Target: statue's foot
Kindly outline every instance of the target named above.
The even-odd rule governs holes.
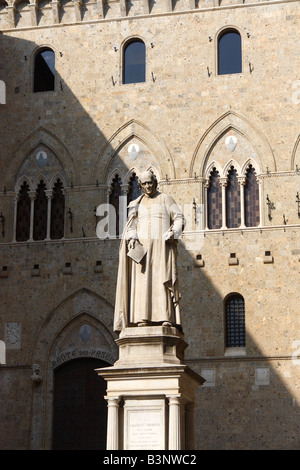
[[[164,323],[163,321],[162,326],[170,326],[171,328],[172,324],[172,323],[167,321],[165,322]]]
[[[138,327],[142,327],[149,326],[149,322],[147,321],[141,321],[143,322],[138,322]]]

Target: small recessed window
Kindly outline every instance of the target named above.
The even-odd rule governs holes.
[[[226,346],[227,348],[238,347],[245,347],[246,345],[245,315],[245,305],[244,298],[239,294],[232,294],[226,299],[225,308],[225,326]]]
[[[242,73],[242,56],[241,41],[241,37],[238,31],[233,29],[228,29],[220,33],[218,40],[218,74],[220,75],[227,74]]]
[[[123,84],[138,83],[145,82],[146,56],[145,45],[143,41],[138,39],[131,40],[125,45],[123,55]]]
[[[49,48],[44,48],[39,50],[35,56],[34,65],[34,92],[54,91],[55,87],[55,53]]]

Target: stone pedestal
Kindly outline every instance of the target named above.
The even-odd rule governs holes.
[[[184,351],[187,346],[184,340],[184,335],[174,327],[160,326],[149,326],[147,327],[125,328],[121,333],[117,342],[120,351],[119,360],[111,367],[96,370],[107,382],[108,421],[107,436],[107,450],[183,450],[194,449],[194,414],[195,390],[205,380],[184,364]]]

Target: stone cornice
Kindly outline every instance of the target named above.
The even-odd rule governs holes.
[[[125,10],[120,8],[120,13],[120,15],[113,18],[106,18],[104,17],[96,20],[80,21],[78,19],[78,15],[74,15],[74,22],[64,23],[54,23],[47,25],[42,25],[40,26],[34,23],[30,26],[22,27],[11,27],[1,30],[0,32],[23,31],[35,29],[42,29],[62,27],[83,25],[126,20],[134,21],[144,19],[157,17],[172,16],[191,14],[201,14],[206,12],[244,8],[249,8],[282,4],[299,3],[299,0],[277,0],[263,1],[255,3],[245,3],[241,0],[241,4],[231,5],[221,5],[195,9],[192,5],[190,10],[174,11],[168,11],[160,13],[150,13],[134,16],[123,14],[121,12],[121,11]],[[7,14],[7,8],[15,8],[13,5],[5,8],[1,14]],[[76,4],[73,3],[72,8],[77,8]],[[117,1],[114,3],[121,3]],[[51,3],[57,3],[56,1]]]
[[[213,229],[194,231],[187,231],[183,233],[183,239],[193,233],[202,235],[205,237],[213,235],[226,235],[234,233],[239,233],[241,234],[249,232],[257,232],[261,233],[265,231],[279,231],[300,230],[300,224],[292,224],[290,225],[280,225],[256,227],[251,227],[228,229]],[[0,242],[0,247],[17,247],[45,245],[51,245],[55,244],[60,245],[72,243],[108,243],[112,242],[120,243],[121,238],[100,240],[96,235],[95,237],[65,238],[58,240],[38,240],[34,241],[14,242]]]

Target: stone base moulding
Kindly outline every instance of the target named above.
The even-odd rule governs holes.
[[[183,334],[178,332],[175,328],[153,327],[143,328],[128,328],[117,342],[121,342],[123,350],[121,357],[113,366],[95,370],[107,383],[107,393],[106,398],[108,405],[107,450],[194,450],[194,415],[195,393],[196,388],[204,383],[204,379],[183,363],[183,351],[187,345],[183,339]],[[130,364],[133,357],[132,351],[137,352],[138,344],[142,345],[139,365],[136,360]],[[145,332],[149,329],[150,334],[146,342]],[[140,332],[142,336],[135,336],[138,330],[146,330]],[[178,359],[176,351],[180,351],[180,360]],[[154,354],[150,353],[154,348]]]

